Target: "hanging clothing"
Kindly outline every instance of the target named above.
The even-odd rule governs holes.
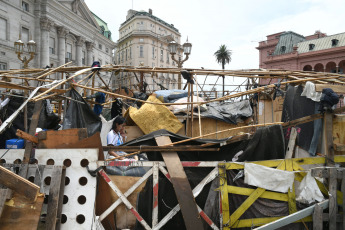
[[[111,113],[111,119],[115,118],[117,116],[122,116],[122,110],[123,104],[122,100],[117,98],[117,99],[114,100],[114,102],[112,102]]]
[[[96,97],[95,101],[97,104],[96,103],[93,110],[96,115],[100,115],[102,113],[103,105],[102,105],[105,101],[105,93],[99,92],[98,91],[95,95]]]

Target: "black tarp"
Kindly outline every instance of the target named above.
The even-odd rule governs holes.
[[[68,105],[63,123],[63,129],[80,128],[87,128],[88,136],[91,136],[97,132],[101,132],[102,123],[100,117],[95,114],[92,110],[88,104],[76,90],[72,89],[69,92],[69,96],[74,100],[70,100]]]
[[[315,113],[315,108],[318,107],[318,104],[312,100],[304,96],[300,96],[303,91],[303,86],[300,85],[295,87],[296,86],[289,85],[287,89],[286,94],[283,105],[282,118],[282,122],[291,121],[302,117],[311,115]],[[300,129],[296,144],[308,152],[313,135],[314,131],[314,122],[309,122],[307,123],[301,124],[295,127],[299,130]],[[289,129],[285,129],[285,135],[286,141],[287,143],[290,136],[286,134],[289,133]]]
[[[182,145],[199,145],[205,143],[215,143],[221,150],[217,152],[177,152],[181,161],[231,161],[235,154],[242,150],[244,151],[242,155],[239,159],[243,161],[246,160],[259,160],[280,159],[284,158],[285,151],[282,130],[282,126],[276,125],[275,126],[259,128],[257,132],[252,139],[238,142],[223,146],[219,145],[227,139],[218,140],[214,139],[199,139],[179,144]],[[159,180],[159,204],[158,208],[159,212],[158,217],[160,221],[172,208],[178,204],[172,184],[160,173]],[[219,220],[218,206],[214,203],[219,198],[215,198],[214,191],[210,191],[211,183],[205,186],[203,190],[196,199],[197,204],[208,213],[210,218],[217,224]],[[137,207],[139,212],[149,225],[152,221],[152,175],[148,180],[144,188],[138,196]],[[179,135],[164,130],[160,130],[131,141],[125,144],[127,146],[134,145],[153,146],[157,145],[154,138],[158,136],[169,136],[173,143],[181,140],[185,140],[187,137]],[[214,168],[191,167],[184,169],[192,189]],[[185,229],[184,223],[181,212],[178,212],[162,229]],[[150,161],[161,161],[163,160],[159,152],[146,152]],[[135,229],[144,229],[137,221]],[[209,207],[210,202],[215,206]],[[209,199],[216,199],[212,201]]]
[[[0,136],[0,149],[4,149],[5,147],[6,140],[17,138],[16,134],[16,130],[19,129],[25,131],[24,126],[24,113],[22,110],[18,115],[13,121],[5,130]],[[52,113],[48,113],[46,108],[47,104],[44,100],[40,115],[38,125],[39,128],[46,129],[55,129],[59,127],[60,118],[56,114]],[[23,98],[17,97],[12,96],[9,103],[0,111],[0,118],[3,122],[9,117],[20,107],[24,100]],[[34,102],[28,102],[27,105],[28,129],[29,129],[33,112],[34,106]],[[17,94],[21,97],[22,95]]]
[[[202,112],[201,111],[201,116],[215,119],[229,123],[233,124],[237,124],[237,120],[240,118],[246,118],[251,117],[253,113],[249,100],[244,100],[242,101],[235,102],[217,103],[211,103],[207,105],[207,110]]]

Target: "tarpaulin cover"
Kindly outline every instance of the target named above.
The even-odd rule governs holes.
[[[75,101],[71,100],[67,108],[63,124],[63,129],[80,128],[87,128],[88,135],[89,137],[96,133],[96,132],[100,132],[101,130],[102,125],[101,118],[96,115],[91,109],[89,105],[87,103],[76,90],[73,89],[69,91],[69,96],[73,99],[84,103],[79,103]]]
[[[302,117],[311,115],[315,113],[315,106],[317,106],[316,102],[306,97],[301,95],[303,91],[303,87],[302,85],[296,87],[289,85],[286,94],[284,101],[283,107],[282,118],[282,122],[291,121]],[[297,143],[299,146],[305,150],[308,150],[310,146],[311,140],[313,136],[314,131],[314,123],[312,122],[301,124],[297,127],[300,128],[300,132],[298,136]],[[286,128],[285,133],[285,137],[287,141],[289,138],[288,131]]]
[[[210,103],[207,107],[207,111],[205,111],[201,112],[201,116],[215,119],[223,121],[229,123],[233,124],[237,124],[237,119],[240,118],[246,118],[251,117],[253,113],[249,100],[243,100],[243,101],[227,103],[220,103],[222,104],[214,103]]]
[[[254,135],[252,139],[238,142],[223,146],[219,145],[228,139],[199,139],[179,144],[182,145],[199,145],[205,143],[215,143],[214,147],[219,147],[221,151],[215,152],[177,152],[181,161],[231,161],[234,155],[243,149],[245,154],[240,155],[241,161],[250,160],[259,160],[280,159],[284,158],[284,143],[281,126],[277,125],[275,126],[259,128],[260,135]],[[159,197],[158,208],[159,212],[158,217],[160,221],[174,206],[178,204],[172,184],[160,173],[159,182]],[[215,187],[215,184],[209,183],[204,188],[200,194],[196,199],[197,204],[203,209],[207,210],[207,214],[219,227],[219,215],[217,203],[218,196],[213,193],[210,189],[211,185]],[[139,212],[149,225],[152,221],[152,177],[150,177],[146,183],[145,187],[139,195],[137,204]],[[154,138],[160,136],[169,136],[173,143],[174,142],[187,139],[187,137],[179,135],[163,130],[159,130],[126,143],[127,146],[136,146],[140,145],[147,146],[157,146],[156,142]],[[184,168],[192,189],[214,168],[205,168],[199,167],[191,168]],[[185,229],[184,222],[180,211],[164,226],[164,229]],[[157,152],[146,152],[150,161],[163,161],[161,153]],[[137,221],[136,229],[144,229]],[[209,205],[210,203],[214,204],[211,208]],[[219,181],[219,178],[214,179]],[[247,157],[246,159],[242,155]],[[265,145],[268,147],[263,147]]]

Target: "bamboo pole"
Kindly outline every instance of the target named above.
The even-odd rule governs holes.
[[[61,85],[77,76],[78,76],[86,72],[91,70],[93,68],[88,68],[77,72],[73,75],[66,79],[60,82],[51,88],[37,96],[32,99],[33,100],[37,99],[37,98],[41,97],[46,94],[50,92],[54,89]]]
[[[199,126],[199,136],[200,136],[202,135],[201,122],[200,105],[200,104],[198,103],[198,112]],[[196,86],[197,94],[197,103],[198,101],[199,103],[199,95],[198,88],[199,86],[197,81],[195,77],[194,80],[196,84],[197,88]]]
[[[213,135],[226,132],[237,130],[248,128],[254,128],[267,126],[274,125],[281,125],[284,123],[282,122],[276,122],[274,123],[269,123],[253,125],[237,127],[219,131],[203,135],[202,135],[179,141],[164,145],[160,146],[161,147],[165,147],[183,143],[190,141],[199,139],[204,138],[204,137]],[[122,157],[126,157],[138,154],[141,151],[138,151],[136,152],[109,159],[104,160],[106,161],[110,161],[118,159]]]
[[[37,79],[39,79],[47,76],[54,72],[58,69],[62,69],[61,68],[72,63],[72,62],[73,61],[69,62],[58,67],[51,70],[46,73],[41,75],[42,76],[37,77]]]

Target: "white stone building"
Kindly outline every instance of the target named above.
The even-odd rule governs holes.
[[[0,0],[0,70],[13,69],[18,69],[23,67],[21,62],[17,57],[14,51],[14,43],[21,34],[21,39],[25,44],[32,39],[37,43],[37,53],[34,59],[29,63],[29,67],[39,68],[43,68],[47,66],[52,66],[56,67],[70,61],[76,66],[90,66],[95,61],[100,61],[102,65],[113,63],[113,57],[112,52],[115,47],[115,43],[111,39],[111,32],[107,29],[107,24],[91,12],[83,0]]]
[[[119,37],[116,48],[115,57],[115,61],[116,65],[133,66],[161,67],[166,68],[177,68],[176,63],[171,58],[168,48],[168,43],[174,40],[179,44],[181,36],[177,28],[175,28],[173,24],[169,24],[162,20],[152,14],[152,10],[150,8],[149,12],[141,11],[129,10],[125,22],[122,23],[119,29]],[[160,89],[160,87],[155,83],[158,83],[169,89],[177,89],[177,74],[160,73],[157,77],[155,75],[152,79],[150,74],[145,77],[146,84],[149,84],[149,91]],[[116,79],[116,86],[129,86],[134,89],[133,85],[138,84],[137,79],[132,75],[120,74]],[[182,54],[180,49],[175,57],[177,58]]]

